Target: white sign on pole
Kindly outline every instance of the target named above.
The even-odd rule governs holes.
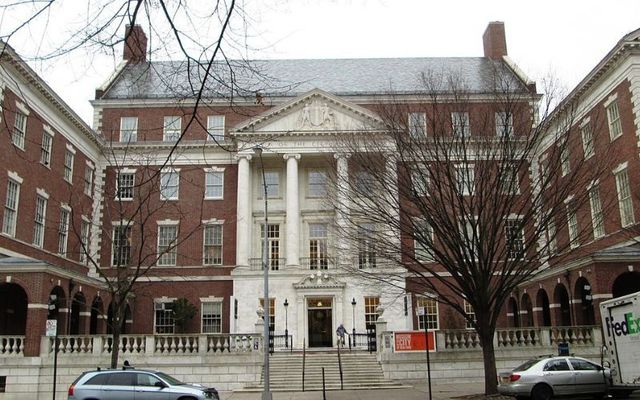
[[[50,319],[46,321],[46,325],[45,336],[50,337],[54,337],[56,336],[57,328],[57,320],[53,319]]]

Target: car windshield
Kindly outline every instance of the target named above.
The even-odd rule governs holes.
[[[156,372],[155,374],[162,379],[171,385],[183,385],[186,384],[182,382],[171,376],[161,372]]]
[[[517,372],[521,371],[525,371],[532,367],[534,365],[540,361],[538,360],[529,360],[514,369],[513,371]]]

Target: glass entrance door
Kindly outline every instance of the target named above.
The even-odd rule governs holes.
[[[333,330],[332,323],[332,298],[316,298],[314,299],[308,299],[307,303],[308,313],[308,327],[309,347],[332,347],[332,334]]]

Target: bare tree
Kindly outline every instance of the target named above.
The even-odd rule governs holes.
[[[497,389],[493,338],[499,316],[512,291],[571,252],[591,231],[591,224],[584,224],[584,207],[589,205],[589,188],[606,168],[604,161],[596,157],[585,159],[575,151],[583,148],[572,104],[564,104],[550,117],[538,123],[536,117],[537,107],[545,118],[555,98],[540,96],[497,68],[493,77],[493,86],[482,93],[471,92],[461,76],[426,73],[422,76],[423,94],[410,100],[391,94],[374,108],[382,120],[381,127],[366,127],[363,133],[343,137],[336,149],[349,154],[349,180],[336,178],[339,195],[332,199],[339,214],[336,229],[342,243],[348,242],[358,258],[347,264],[350,272],[419,295],[431,295],[457,312],[477,331],[483,353],[486,394],[496,393]],[[465,310],[463,299],[473,308],[475,318]]]

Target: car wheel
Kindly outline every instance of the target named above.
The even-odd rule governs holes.
[[[553,392],[552,388],[549,386],[545,384],[538,384],[533,388],[532,393],[532,397],[531,395],[532,400],[549,400],[552,398]]]

